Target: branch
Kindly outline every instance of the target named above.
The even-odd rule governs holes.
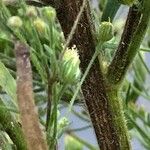
[[[24,44],[20,42],[18,42],[16,43],[15,44],[16,59],[17,67],[17,96],[20,113],[22,124],[23,129],[25,137],[26,137],[27,143],[29,150],[35,149],[36,150],[42,150],[40,149],[46,150],[47,148],[43,137],[42,132],[39,125],[38,114],[36,110],[35,111],[36,106],[35,106],[33,98],[32,85],[32,75],[31,66],[29,58],[29,47],[28,47]]]
[[[107,77],[110,83],[115,84],[117,84],[121,82],[125,75],[127,70],[131,63],[132,63],[133,59],[137,53],[141,43],[143,39],[146,32],[150,16],[149,7],[150,9],[150,1],[144,0],[142,10],[138,9],[134,6],[131,8],[130,9],[125,27],[118,49],[116,52],[112,62],[111,63],[108,69]]]
[[[118,128],[113,124],[112,126],[113,120],[113,118],[112,113],[109,106],[109,101],[107,95],[106,87],[103,75],[101,69],[100,71],[99,63],[98,59],[96,59],[93,64],[92,68],[90,70],[88,75],[83,84],[82,89],[85,100],[91,120],[94,128],[99,146],[102,150],[107,150],[105,149],[113,150],[122,147],[120,140],[126,142],[125,148],[127,148],[126,150],[128,150],[129,145],[128,143],[128,139],[126,139],[126,135],[121,137],[117,135],[117,131],[119,131],[115,129]],[[81,69],[84,73],[95,51],[95,40],[93,36],[93,31],[95,31],[93,26],[93,22],[90,15],[91,14],[89,6],[89,4],[87,4],[87,5],[84,12],[83,13],[76,29],[70,45],[71,47],[74,43],[75,44],[79,50],[80,57],[81,63]],[[59,20],[63,31],[66,38],[67,38],[73,26],[77,16],[80,10],[80,6],[82,6],[83,0],[75,0],[77,1],[69,0],[62,0],[64,1],[59,3],[59,7],[56,6],[57,14]],[[126,134],[123,129],[121,133],[122,134]]]

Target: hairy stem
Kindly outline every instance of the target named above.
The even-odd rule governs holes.
[[[126,124],[123,108],[122,100],[119,97],[118,92],[119,94],[119,89],[111,88],[109,89],[108,87],[107,93],[109,98],[108,98],[110,106],[110,109],[113,115],[113,123],[112,123],[115,127],[117,134],[119,137],[119,141],[118,150],[129,150],[131,149],[130,140],[127,127]]]
[[[108,69],[107,77],[110,83],[115,84],[116,84],[120,83],[123,79],[125,75],[127,70],[131,63],[132,63],[133,59],[137,53],[141,43],[143,39],[147,29],[149,20],[150,18],[150,10],[149,12],[150,5],[150,1],[144,0],[142,10],[138,8],[137,10],[134,5],[131,9],[130,7],[130,9],[126,24],[124,32],[122,36],[122,38],[117,51],[116,52],[113,60]]]
[[[118,129],[118,126],[114,124],[116,123],[114,120],[116,114],[113,114],[112,108],[110,102],[111,97],[107,96],[106,84],[101,70],[99,66],[99,62],[97,58],[96,58],[82,86],[82,89],[85,100],[91,120],[92,124],[94,128],[99,146],[103,150],[121,150],[129,146],[129,142],[128,138],[127,130],[124,130],[125,128]],[[94,53],[96,48],[95,44],[95,40],[93,36],[93,31],[95,31],[93,27],[93,22],[90,15],[91,13],[90,8],[88,3],[81,17],[81,18],[75,31],[75,33],[71,41],[70,46],[75,44],[79,50],[80,57],[81,61],[81,68],[82,72],[85,72],[90,61]],[[83,0],[78,0],[74,1],[70,0],[64,0],[59,2],[59,6],[56,4],[57,15],[64,33],[65,37],[67,38],[70,32],[78,14],[80,10],[80,6],[82,6]],[[123,124],[126,121],[122,121]],[[51,0],[48,2],[51,3]],[[122,132],[117,132],[120,131]]]

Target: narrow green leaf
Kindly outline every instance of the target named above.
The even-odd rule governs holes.
[[[109,18],[111,22],[112,22],[120,6],[120,5],[117,0],[108,0],[103,12],[102,16],[101,21],[109,21]]]
[[[16,82],[15,80],[9,72],[8,70],[0,60],[0,85],[7,94],[12,98],[13,102],[15,105],[16,106],[17,106],[16,101],[17,101],[16,90]]]
[[[42,79],[42,81],[46,82],[46,74],[45,70],[44,70],[42,65],[41,65],[40,61],[37,56],[35,50],[32,49],[31,55],[31,59],[33,63],[33,64],[36,68],[36,69],[41,77]]]

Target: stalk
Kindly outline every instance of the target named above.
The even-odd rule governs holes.
[[[97,57],[93,63],[91,68],[90,68],[81,88],[82,88],[83,93],[91,121],[94,128],[98,143],[101,150],[130,150],[130,146],[128,138],[127,139],[128,135],[124,119],[123,114],[120,122],[124,124],[118,127],[115,123],[114,118],[117,118],[114,110],[113,112],[112,110],[119,107],[120,105],[111,106],[114,103],[109,103],[116,100],[111,100],[111,95],[106,94],[108,92],[106,83],[101,69],[99,66],[99,62]],[[88,2],[82,14],[80,22],[79,22],[69,46],[76,45],[79,51],[81,62],[81,68],[82,72],[85,72],[94,53],[96,49],[95,40],[93,36],[94,26],[90,15],[91,11],[90,10],[89,4]],[[65,0],[61,3],[59,3],[59,7],[57,7],[57,14],[63,31],[66,38],[67,38],[72,28],[80,9],[79,9],[83,2],[83,0],[78,0],[74,1],[70,0]],[[125,126],[122,129],[121,126]],[[122,109],[118,112],[120,113]]]
[[[118,150],[131,150],[130,139],[127,127],[125,118],[123,108],[123,103],[118,93],[119,93],[119,89],[117,88],[112,88],[107,90],[108,97],[110,109],[113,117],[112,124],[115,128],[117,135],[119,139],[119,141]]]
[[[134,58],[138,52],[138,51],[146,33],[148,25],[150,18],[150,10],[149,12],[150,5],[150,1],[148,0],[144,0],[142,6],[142,8],[137,8],[134,6],[131,8],[130,9],[124,32],[120,43],[112,62],[111,63],[108,69],[107,77],[110,83],[114,84],[118,84],[119,83],[123,80],[128,69]]]

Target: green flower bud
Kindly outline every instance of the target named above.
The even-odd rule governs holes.
[[[50,20],[54,21],[56,17],[56,12],[54,8],[50,7],[45,7],[45,9],[44,7],[42,11],[44,18],[45,16],[46,20]]]
[[[108,73],[107,72],[108,66],[109,66],[108,62],[104,60],[103,62],[102,60],[102,66],[104,74]]]
[[[130,6],[134,4],[136,1],[137,0],[118,0],[119,3]]]
[[[64,132],[66,128],[69,124],[69,122],[67,118],[65,117],[61,118],[58,122],[58,126],[57,127],[58,131],[57,135],[58,133],[58,137],[60,137]]]
[[[79,63],[80,65],[79,55],[78,55],[76,47],[72,47],[72,49],[67,48],[63,56],[61,67],[61,72],[59,73],[63,76],[61,77],[63,81],[64,82],[71,84],[75,82],[79,79],[80,75]]]
[[[7,24],[8,26],[13,28],[17,28],[21,27],[23,23],[20,17],[18,16],[13,16],[9,18]]]
[[[109,22],[103,22],[100,24],[99,31],[99,37],[98,37],[100,41],[105,42],[111,40],[113,38],[114,32],[113,25]]]
[[[74,138],[68,135],[65,137],[65,150],[83,150],[83,144],[78,141]]]
[[[37,17],[37,11],[35,7],[31,6],[29,7],[28,7],[26,11],[26,15],[29,17]]]
[[[36,20],[35,19],[33,23],[35,27],[39,33],[45,33],[46,29],[46,24],[42,19],[38,18]]]
[[[67,118],[65,117],[61,118],[58,122],[58,129],[63,128],[69,125],[69,122]]]

